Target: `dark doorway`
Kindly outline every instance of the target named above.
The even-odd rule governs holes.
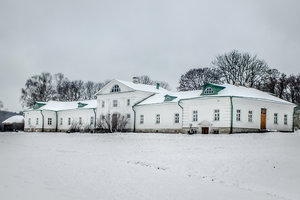
[[[209,128],[207,127],[202,127],[202,134],[208,134],[209,130]]]

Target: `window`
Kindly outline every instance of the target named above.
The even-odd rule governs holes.
[[[112,93],[119,92],[120,92],[120,88],[119,85],[114,85],[111,90]]]
[[[101,115],[101,120],[105,120],[105,115]]]
[[[68,125],[71,125],[71,118],[68,118]]]
[[[63,118],[60,118],[60,125],[63,125]]]
[[[253,112],[252,111],[248,111],[248,122],[252,122],[253,114]]]
[[[140,124],[144,124],[144,115],[140,115]]]
[[[127,118],[130,119],[131,117],[131,115],[129,114],[127,114]]]
[[[284,117],[284,125],[287,125],[287,114],[285,114]]]
[[[127,106],[130,106],[130,99],[127,99]]]
[[[204,92],[204,94],[213,94],[214,92],[212,88],[211,87],[207,87]]]
[[[52,118],[48,118],[48,125],[52,125]]]
[[[274,113],[274,124],[278,124],[278,113]]]
[[[160,122],[160,114],[157,114],[156,117],[156,124],[159,124]]]
[[[113,100],[113,107],[117,107],[118,105],[118,101],[117,100]]]
[[[36,125],[40,124],[39,123],[39,118],[36,118]]]
[[[31,118],[29,118],[28,121],[28,125],[31,125]]]
[[[102,108],[106,107],[105,106],[105,101],[102,101]]]
[[[242,110],[238,109],[236,111],[236,121],[241,121],[241,111]]]
[[[79,125],[82,125],[82,117],[79,117]]]
[[[220,119],[220,110],[219,109],[215,109],[214,112],[214,121],[219,121]]]
[[[175,117],[174,121],[175,123],[179,123],[179,113],[175,113],[174,116]]]
[[[197,111],[193,111],[193,121],[198,121],[198,112]]]
[[[94,117],[92,115],[90,118],[90,125],[93,125],[94,123]]]

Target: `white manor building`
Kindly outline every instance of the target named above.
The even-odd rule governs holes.
[[[67,131],[71,129],[72,124],[76,123],[83,129],[87,127],[92,129],[96,128],[98,123],[105,120],[109,115],[111,120],[123,115],[127,122],[125,129],[127,131],[140,132],[179,132],[185,133],[189,132],[200,133],[231,133],[248,132],[271,131],[294,131],[294,114],[296,109],[296,105],[273,96],[267,93],[251,88],[227,84],[221,85],[212,84],[208,83],[204,85],[202,90],[179,92],[172,92],[159,87],[159,85],[153,86],[118,80],[113,80],[106,84],[97,94],[97,100],[82,101],[74,102],[58,102],[54,101],[44,102],[36,102],[32,109],[24,111],[25,123],[25,131]]]

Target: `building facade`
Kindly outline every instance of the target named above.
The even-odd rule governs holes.
[[[181,92],[172,92],[159,87],[159,85],[153,86],[118,80],[112,80],[107,84],[96,94],[97,100],[81,102],[58,102],[36,103],[33,108],[24,112],[25,122],[25,131],[67,131],[72,128],[72,124],[79,124],[81,128],[88,127],[92,129],[99,128],[104,128],[113,131],[148,132],[187,133],[234,133],[268,131],[294,131],[294,114],[296,109],[296,105],[273,96],[267,93],[251,88],[226,84],[222,85],[217,85],[208,83],[204,85],[202,90]]]

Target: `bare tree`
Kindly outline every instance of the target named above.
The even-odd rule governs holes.
[[[22,93],[21,97],[22,105],[25,106],[32,106],[35,101],[48,101],[53,99],[55,95],[55,90],[53,86],[52,79],[52,75],[49,73],[42,73],[41,75],[37,75],[33,76],[27,80],[25,84],[25,88],[22,88],[21,93]]]
[[[267,63],[260,59],[258,59],[256,55],[252,56],[248,53],[241,53],[236,50],[232,50],[234,51],[217,56],[213,62],[212,61],[212,66],[219,70],[225,82],[231,84],[238,84],[243,86],[247,85],[251,87],[255,87],[261,81],[266,78],[268,67]]]
[[[113,114],[107,113],[109,114],[103,115],[101,115],[99,119],[97,121],[97,130],[101,132],[107,132],[111,133],[116,131],[123,132],[126,128],[127,125],[129,121],[129,118],[126,116],[118,114],[117,113]]]
[[[179,81],[179,86],[177,89],[180,91],[196,90],[200,90],[204,84],[208,82],[217,84],[222,83],[220,80],[220,74],[217,69],[211,68],[193,68],[195,69],[191,69],[183,75],[181,75],[181,77]]]
[[[288,94],[287,96],[289,101],[291,101],[293,103],[298,103],[296,104],[300,105],[300,74],[296,75],[290,75],[287,80],[287,88]]]
[[[156,85],[158,83],[161,85],[159,86],[165,89],[170,90],[170,86],[167,82],[163,81],[157,81],[153,80],[147,75],[141,75],[143,76],[138,76],[137,79],[138,80],[137,83],[149,85]]]

